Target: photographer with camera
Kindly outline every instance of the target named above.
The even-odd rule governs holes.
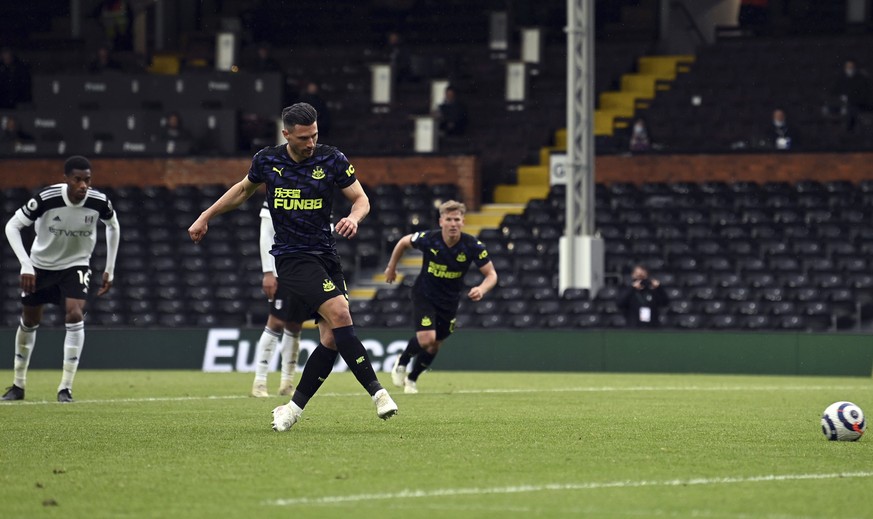
[[[647,269],[642,265],[638,264],[634,268],[631,275],[632,283],[630,287],[626,288],[617,301],[619,308],[623,310],[626,317],[626,322],[629,327],[648,328],[654,328],[660,326],[659,315],[659,309],[669,303],[669,298],[658,280],[650,277]]]

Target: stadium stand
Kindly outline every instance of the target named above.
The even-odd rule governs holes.
[[[543,326],[563,328],[624,327],[624,319],[615,303],[621,282],[635,263],[644,261],[667,287],[671,302],[662,325],[682,329],[761,330],[852,330],[871,311],[873,278],[868,269],[873,236],[864,222],[873,211],[873,183],[854,185],[843,182],[739,183],[598,185],[597,226],[608,234],[606,261],[609,284],[592,298],[586,290],[567,290],[562,296],[557,289],[557,239],[565,218],[559,188],[551,190],[549,198],[531,201],[524,214],[507,216],[500,228],[481,232],[501,278],[497,288],[483,303],[462,303],[459,319],[468,326]],[[121,214],[134,214],[137,207],[149,208],[147,219],[125,218],[117,270],[119,285],[105,297],[95,299],[89,310],[88,321],[105,326],[180,326],[249,325],[265,319],[257,241],[257,204],[251,200],[241,210],[225,215],[199,247],[190,243],[183,231],[205,204],[221,193],[223,186],[210,185],[197,187],[106,189]],[[416,199],[399,205],[374,203],[374,215],[357,240],[337,242],[350,279],[383,266],[396,237],[423,227],[411,217],[420,206],[432,226],[436,204],[454,192],[454,185],[416,186],[381,185],[366,189],[373,200]],[[397,286],[377,289],[373,300],[352,300],[356,319],[375,327],[408,327],[408,276]],[[27,199],[27,190],[4,191],[3,206],[8,214]],[[15,262],[4,262],[3,279],[9,293],[17,286],[18,270]],[[12,326],[17,320],[17,299],[8,297],[5,323]],[[643,207],[652,218],[641,223],[629,207]],[[745,212],[750,199],[757,200],[761,209]],[[480,281],[476,272],[465,278],[470,286]],[[48,324],[57,324],[56,312],[47,312]],[[533,239],[532,228],[551,239]],[[796,225],[785,225],[785,215],[790,213]],[[98,242],[97,258],[102,258],[104,244]],[[831,216],[823,219],[821,207],[830,209]],[[731,210],[740,216],[726,219]]]
[[[531,69],[529,100],[509,111],[503,98],[506,57],[487,49],[486,13],[496,2],[451,2],[456,11],[433,9],[439,2],[421,2],[404,15],[404,37],[411,55],[411,79],[397,85],[394,102],[375,111],[369,97],[370,63],[384,59],[383,35],[395,26],[397,13],[307,0],[297,7],[316,11],[329,25],[293,24],[280,2],[265,2],[248,22],[255,33],[275,35],[274,52],[283,73],[219,73],[180,68],[182,56],[157,56],[153,68],[174,74],[143,73],[82,75],[82,43],[31,51],[26,55],[44,68],[35,71],[33,104],[0,115],[15,115],[36,142],[0,147],[2,155],[57,156],[78,152],[107,156],[189,156],[195,143],[172,146],[153,141],[167,110],[178,110],[194,132],[216,145],[211,154],[249,154],[253,145],[240,135],[275,135],[275,128],[262,121],[274,117],[305,81],[318,82],[335,117],[330,140],[350,155],[411,154],[413,116],[429,112],[429,79],[449,79],[468,103],[470,123],[465,138],[442,140],[440,153],[478,155],[488,198],[494,186],[543,176],[542,153],[564,148],[562,126],[565,111],[566,49],[557,23],[545,33],[542,63]],[[751,182],[612,183],[596,185],[596,227],[606,241],[607,286],[593,296],[584,290],[557,291],[558,239],[563,232],[564,192],[561,186],[522,192],[523,210],[501,216],[496,229],[484,224],[479,236],[487,245],[501,278],[497,290],[481,304],[462,303],[458,323],[478,327],[620,328],[626,324],[615,303],[620,282],[634,264],[642,261],[664,282],[671,300],[662,325],[680,329],[755,330],[848,330],[873,316],[873,274],[869,274],[873,234],[866,226],[873,207],[873,182]],[[657,142],[668,152],[767,151],[759,132],[779,105],[802,130],[797,146],[804,151],[871,149],[873,133],[862,119],[859,132],[842,132],[821,115],[824,93],[846,57],[871,64],[870,35],[726,39],[701,48],[693,60],[646,58],[653,50],[652,37],[634,38],[614,22],[606,32],[623,37],[597,41],[596,93],[622,88],[622,75],[647,73],[666,64],[679,72],[669,85],[656,78],[652,101],[638,105],[632,95],[633,115],[645,117]],[[90,305],[88,320],[104,326],[184,326],[253,325],[265,318],[257,248],[257,207],[254,203],[223,218],[200,248],[190,244],[183,232],[205,204],[221,195],[221,186],[106,189],[122,216],[146,209],[147,218],[121,218],[124,226],[117,289]],[[399,236],[436,225],[435,205],[458,194],[456,185],[367,186],[373,212],[356,240],[337,243],[351,281],[380,269]],[[396,287],[375,289],[374,298],[352,300],[356,323],[375,327],[408,327],[406,294],[412,275]],[[597,141],[597,153],[626,153],[626,112]],[[5,323],[17,321],[17,265],[3,262]],[[4,213],[11,214],[30,195],[22,189],[2,192]],[[559,19],[563,2],[545,3],[537,14],[539,21]],[[340,9],[370,23],[330,25]],[[613,13],[641,4],[630,1],[612,2]],[[46,325],[59,324],[57,313],[47,312]],[[330,38],[342,29],[343,46]],[[465,279],[470,286],[480,279],[475,272]],[[445,32],[446,16],[457,30]]]

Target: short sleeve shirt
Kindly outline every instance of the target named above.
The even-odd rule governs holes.
[[[294,161],[288,153],[285,144],[263,149],[253,158],[248,178],[252,183],[266,183],[266,201],[275,229],[274,243],[271,253],[275,256],[304,252],[320,254],[335,253],[335,240],[332,235],[331,222],[332,205],[335,192],[350,186],[356,181],[355,170],[343,153],[334,147],[319,144],[311,157],[299,163]]]

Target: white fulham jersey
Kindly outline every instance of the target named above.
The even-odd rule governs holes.
[[[113,219],[115,212],[110,202],[104,193],[89,188],[84,199],[76,205],[67,197],[67,184],[55,184],[44,189],[17,211],[14,216],[24,225],[34,225],[36,236],[31,248],[30,257],[34,267],[46,270],[58,271],[77,266],[88,266],[97,241],[97,219],[101,220],[105,223]]]

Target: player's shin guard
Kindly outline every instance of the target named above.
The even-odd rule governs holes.
[[[318,390],[331,372],[337,357],[338,352],[319,344],[309,357],[306,363],[299,383],[297,386],[291,401],[301,409],[305,407],[309,400]]]
[[[332,329],[339,353],[359,382],[368,392],[372,396],[381,389],[383,389],[377,378],[365,348],[355,333],[354,326],[352,325]]]
[[[26,375],[36,338],[36,333],[38,326],[28,327],[24,325],[23,321],[21,321],[16,332],[15,341],[14,372],[14,385],[24,389],[26,382]]]
[[[85,336],[84,329],[84,320],[76,323],[65,323],[66,331],[64,343],[64,357],[62,378],[58,390],[67,389],[72,389],[74,379],[78,367]]]
[[[281,336],[281,334],[273,331],[265,327],[259,339],[256,347],[255,364],[255,382],[262,382],[266,383],[270,363],[275,347]]]
[[[281,345],[281,381],[292,381],[296,370],[299,353],[300,337],[300,331],[292,333],[286,330],[283,335]]]
[[[408,343],[406,348],[400,357],[398,364],[400,366],[406,366],[410,362],[411,358],[417,355],[423,351],[418,341],[417,336],[413,336]]]
[[[417,355],[411,371],[407,377],[414,382],[423,372],[429,368],[438,353],[430,353],[426,351],[423,351]]]

